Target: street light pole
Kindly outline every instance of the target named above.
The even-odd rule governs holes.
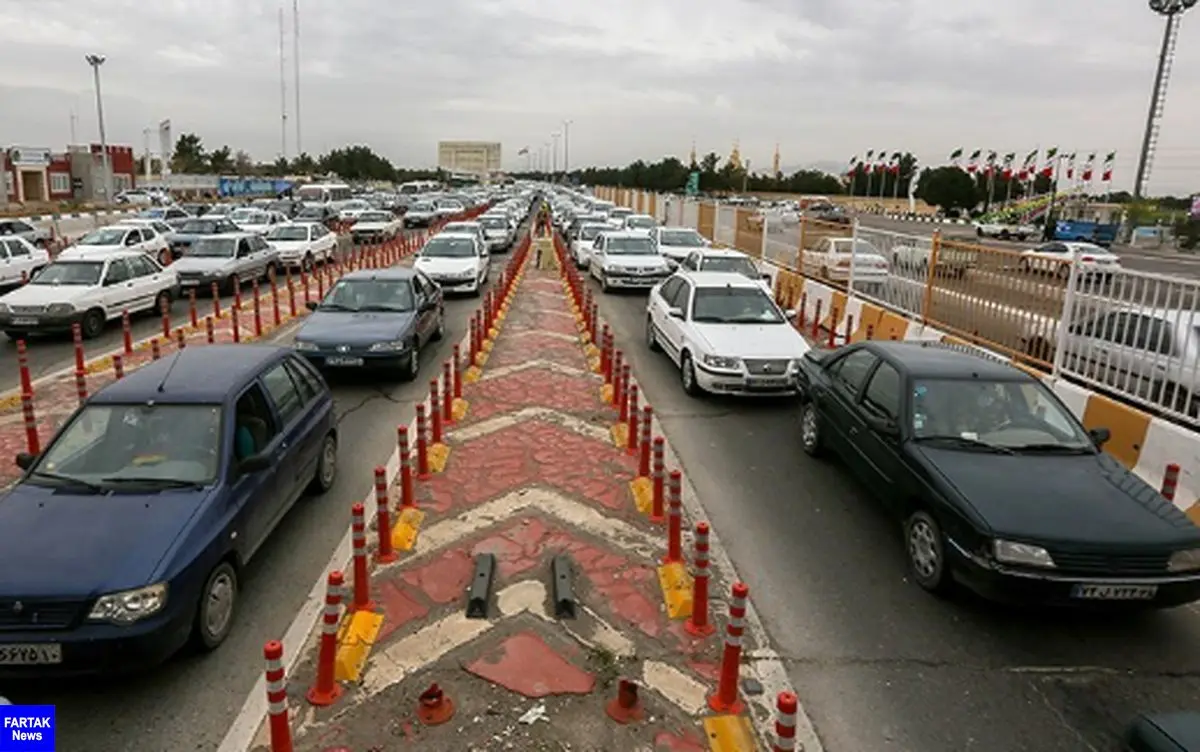
[[[107,146],[100,75],[100,67],[106,60],[105,55],[95,54],[89,54],[84,58],[93,69],[99,133],[104,177],[105,202],[110,203],[114,202],[113,183],[113,174],[111,164],[111,159]]]
[[[1198,0],[1149,0],[1150,10],[1166,18],[1162,43],[1156,73],[1134,185],[1134,198],[1141,198],[1144,194],[1150,171],[1164,104],[1180,19],[1183,13],[1196,5]]]
[[[551,172],[552,176],[556,176],[558,171],[558,144],[561,134],[557,132],[550,134],[553,142],[551,165]]]
[[[568,119],[563,121],[563,166],[564,178],[568,175],[570,170],[569,163],[569,129],[574,121]]]

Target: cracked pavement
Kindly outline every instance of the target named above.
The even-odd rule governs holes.
[[[1192,607],[1139,615],[1069,614],[995,606],[967,596],[948,601],[931,597],[908,580],[899,526],[838,461],[809,459],[800,449],[798,414],[787,402],[688,398],[680,388],[677,370],[664,354],[649,352],[644,344],[645,294],[595,295],[659,420],[743,579],[826,750],[833,752],[1108,752],[1119,748],[1119,734],[1140,712],[1192,709],[1200,692],[1200,610]]]

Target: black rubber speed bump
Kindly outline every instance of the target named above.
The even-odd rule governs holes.
[[[552,589],[555,617],[559,619],[575,619],[577,612],[576,599],[573,588],[572,575],[572,567],[570,559],[564,555],[556,555],[551,562]]]
[[[496,557],[488,552],[475,556],[474,571],[468,592],[468,599],[466,613],[467,618],[478,619],[487,619],[490,605],[490,599],[496,565]]]

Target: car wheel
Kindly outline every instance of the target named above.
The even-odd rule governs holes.
[[[984,233],[982,229],[977,228],[976,233],[976,234],[978,238],[982,238],[984,237]]]
[[[601,291],[606,294],[610,292],[610,286],[607,278],[602,271],[599,276]]]
[[[213,650],[223,642],[231,630],[238,597],[239,586],[237,572],[228,561],[222,561],[210,573],[200,594],[194,630],[195,639],[199,647],[207,651]]]
[[[917,510],[905,521],[905,540],[910,572],[918,584],[927,591],[934,593],[945,593],[951,582],[945,560],[944,536],[936,520],[927,511]]]
[[[999,239],[1003,241],[1007,241],[1011,239],[1011,234],[1007,231],[1002,231],[999,235]]]
[[[26,334],[23,332],[12,330],[5,330],[4,333],[6,337],[13,341],[16,341],[21,339],[26,338]]]
[[[440,341],[444,338],[446,330],[444,308],[440,308],[438,314],[437,325],[434,333],[432,339],[436,341]]]
[[[301,261],[301,269],[307,273],[311,273],[315,267],[315,261],[313,256],[311,253],[307,253]]]
[[[1027,235],[1023,234],[1016,235],[1018,242],[1023,242],[1027,239]]]
[[[155,298],[154,308],[154,312],[161,315],[164,310],[170,311],[172,300],[170,292],[166,290],[161,290]]]
[[[85,314],[80,323],[81,334],[84,339],[92,339],[100,335],[104,328],[106,320],[103,312],[99,309],[92,309]]]
[[[820,430],[820,421],[816,404],[810,401],[803,405],[800,421],[801,425],[801,442],[803,451],[810,456],[817,457],[823,453],[823,445]]]
[[[661,350],[653,324],[652,318],[648,315],[646,319],[646,340],[648,348],[652,351],[657,352]]]
[[[404,366],[403,378],[407,381],[414,381],[418,378],[420,370],[420,348],[418,343],[415,339],[409,353],[409,357]]]
[[[337,441],[335,436],[331,433],[326,435],[322,443],[317,468],[309,487],[310,492],[316,495],[324,494],[332,488],[337,476]]]
[[[681,357],[680,368],[681,381],[684,392],[688,395],[694,397],[702,396],[704,391],[697,381],[695,367],[690,353],[684,352]]]

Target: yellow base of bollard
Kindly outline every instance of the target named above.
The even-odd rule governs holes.
[[[604,384],[600,391],[601,401],[607,404],[612,404],[614,399],[614,386],[611,384]]]
[[[429,445],[427,454],[430,471],[434,473],[440,473],[444,472],[452,449],[444,443],[439,442]]]
[[[383,625],[384,615],[371,611],[356,611],[342,623],[338,633],[335,663],[335,677],[337,681],[358,682],[373,646]]]
[[[681,561],[661,565],[657,567],[659,583],[663,594],[664,601],[669,618],[674,620],[691,618],[693,608],[693,581],[685,566]]]
[[[486,343],[489,342],[494,343],[498,336],[499,332],[497,327],[493,326],[488,332],[485,340],[485,349],[490,351],[492,346],[487,346]]]
[[[628,425],[625,423],[615,423],[610,428],[610,436],[616,448],[623,449],[626,447],[628,439]]]
[[[469,403],[467,400],[460,398],[455,398],[452,402],[452,406],[451,411],[452,419],[456,422],[463,420],[467,415],[469,408]]]
[[[597,374],[601,372],[601,363],[599,357],[592,357],[588,356],[588,367],[590,371]]]
[[[485,351],[491,347],[489,347],[482,351],[476,354],[475,361],[475,366],[482,368],[486,363],[488,359],[488,352]]]
[[[600,350],[596,345],[592,343],[589,335],[584,342],[585,347],[584,348],[585,354],[589,359],[597,359],[597,363],[600,355]]]
[[[392,532],[392,544],[394,549],[400,551],[410,551],[415,547],[423,521],[426,513],[415,507],[406,507],[401,509],[397,522]]]
[[[464,384],[473,384],[478,382],[482,375],[482,369],[478,366],[474,365],[467,368],[463,375]]]
[[[482,352],[481,355],[486,355],[491,352],[494,347],[494,340],[490,339],[484,339],[481,345]]]
[[[636,509],[642,514],[647,516],[651,513],[653,505],[653,482],[651,478],[644,476],[638,476],[629,482],[629,487],[634,500]]]
[[[705,733],[709,740],[711,752],[755,752],[758,748],[749,721],[745,716],[726,715],[706,717],[703,722]]]

